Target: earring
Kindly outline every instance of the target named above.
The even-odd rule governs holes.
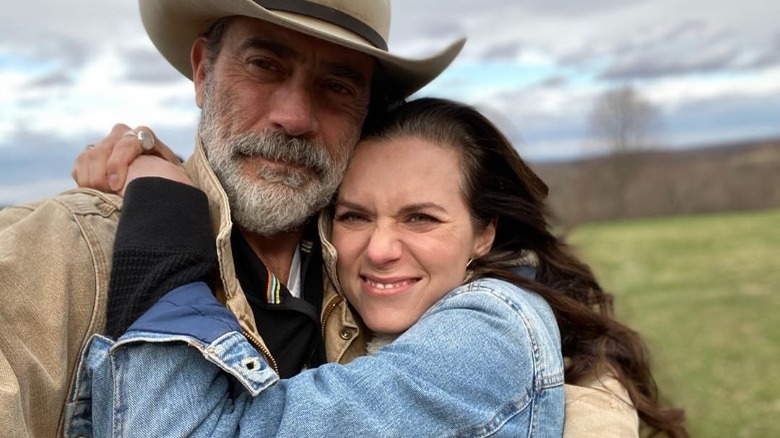
[[[465,275],[463,280],[464,284],[470,281],[473,276],[473,271],[469,269],[471,264],[474,260],[473,258],[470,258],[467,263],[466,266]]]

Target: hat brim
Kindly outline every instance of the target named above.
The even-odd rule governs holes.
[[[393,90],[397,95],[405,97],[417,91],[438,76],[454,59],[465,45],[465,38],[458,39],[439,52],[426,58],[410,59],[397,56],[375,47],[361,37],[336,25],[301,15],[267,9],[250,0],[139,0],[140,11],[143,24],[152,42],[169,63],[185,76],[192,79],[190,55],[193,42],[219,19],[232,16],[245,16],[259,19],[373,56],[380,62]]]

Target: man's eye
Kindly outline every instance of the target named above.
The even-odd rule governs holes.
[[[275,71],[280,71],[279,67],[272,61],[268,59],[264,58],[251,58],[249,63],[259,68],[264,70]]]
[[[353,95],[355,94],[354,90],[350,87],[342,83],[338,82],[329,82],[325,85],[329,90],[339,94],[346,95]]]

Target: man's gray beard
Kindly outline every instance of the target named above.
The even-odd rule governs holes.
[[[234,133],[232,127],[237,114],[230,106],[231,97],[223,92],[222,98],[215,98],[215,85],[207,79],[199,132],[208,161],[227,195],[233,221],[246,230],[265,236],[269,236],[298,228],[311,216],[327,205],[344,175],[350,148],[344,144],[338,145],[338,150],[344,152],[332,160],[324,146],[309,139],[292,137],[280,132],[252,132]],[[291,164],[309,170],[288,172],[276,167],[260,166],[251,170],[258,177],[250,178],[245,175],[247,163],[241,157],[260,156],[271,161]]]

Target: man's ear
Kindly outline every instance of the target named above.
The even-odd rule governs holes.
[[[193,73],[193,80],[195,91],[196,103],[198,107],[202,108],[203,97],[205,89],[206,76],[210,67],[208,58],[209,52],[205,37],[199,37],[193,44],[191,52],[191,61]]]
[[[497,219],[493,219],[481,232],[479,232],[475,239],[474,248],[474,258],[483,256],[489,252],[492,247],[495,238],[496,232]]]

